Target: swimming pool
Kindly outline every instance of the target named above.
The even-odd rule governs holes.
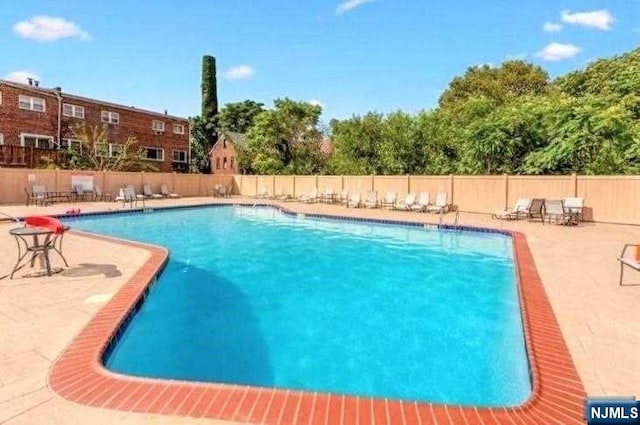
[[[163,378],[232,383],[348,394],[485,406],[518,405],[528,397],[531,387],[515,281],[510,237],[498,234],[447,231],[295,217],[268,208],[216,207],[137,214],[88,217],[72,222],[74,227],[167,246],[171,251],[171,260],[105,360],[107,367],[120,373]]]

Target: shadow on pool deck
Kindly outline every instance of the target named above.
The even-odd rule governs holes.
[[[164,279],[155,284],[111,351],[105,354],[105,365],[111,370],[125,374],[158,378],[265,386],[274,386],[274,378],[269,358],[269,353],[257,319],[247,298],[235,285],[212,272],[177,261],[170,261],[163,272]]]

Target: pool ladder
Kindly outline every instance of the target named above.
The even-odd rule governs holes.
[[[454,225],[454,228],[458,227],[459,219],[459,211],[456,207],[455,217],[453,227]],[[438,227],[442,227],[444,223],[444,210],[441,210],[440,214],[439,223]]]

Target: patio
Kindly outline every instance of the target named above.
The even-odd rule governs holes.
[[[47,377],[51,364],[72,339],[129,278],[142,268],[150,255],[147,250],[100,240],[91,240],[91,252],[87,251],[86,237],[72,232],[65,236],[65,254],[71,268],[50,278],[22,278],[23,269],[14,280],[0,279],[0,344],[3,348],[0,358],[0,423],[14,424],[61,423],[222,423],[217,421],[157,416],[86,407],[66,401],[48,388]],[[508,222],[492,220],[486,215],[460,213],[460,224],[510,229],[525,233],[540,275],[578,372],[589,395],[623,395],[640,394],[640,311],[640,286],[619,287],[617,283],[619,268],[616,258],[624,244],[640,241],[640,227],[586,223],[579,227],[544,225],[524,221]],[[437,223],[440,216],[385,210],[348,209],[337,205],[285,203],[286,208],[303,213],[319,213],[419,221]],[[9,272],[15,260],[15,243],[8,233],[15,223],[0,223],[0,248],[9,255],[0,257],[0,275]],[[248,198],[221,199],[203,198],[187,198],[172,200],[146,201],[146,208],[176,205],[254,201]],[[55,205],[44,207],[4,206],[2,212],[13,215],[64,213],[70,205]],[[73,204],[83,212],[123,208],[120,204],[95,202]],[[629,273],[628,278],[640,283],[640,276]],[[455,214],[447,214],[444,223],[451,223]],[[61,265],[54,256],[54,265]]]

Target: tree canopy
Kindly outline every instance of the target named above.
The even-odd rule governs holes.
[[[263,104],[252,100],[245,100],[241,102],[228,103],[221,109],[219,117],[219,124],[220,130],[241,133],[246,133],[252,126],[257,115],[264,111]]]

